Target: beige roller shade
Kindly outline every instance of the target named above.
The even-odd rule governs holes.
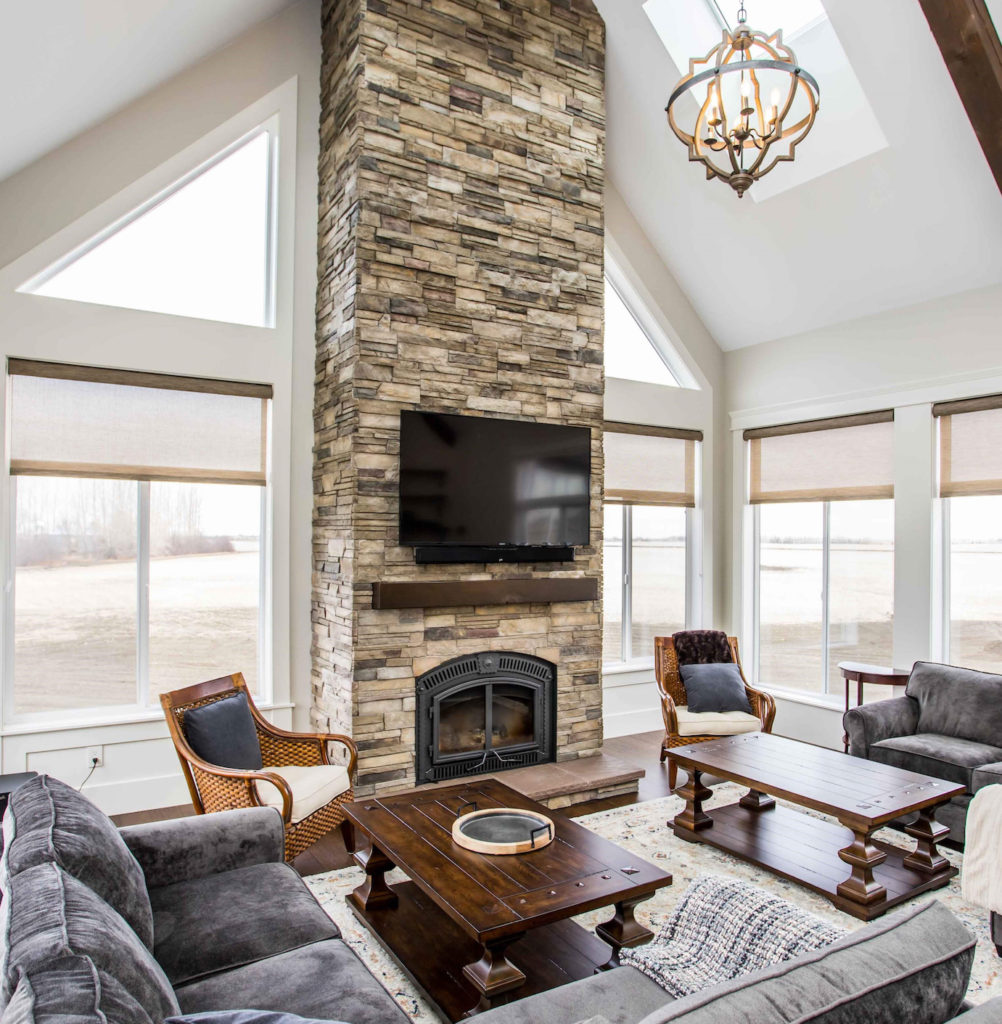
[[[893,454],[893,411],[883,412],[744,431],[749,444],[750,484],[749,501],[754,504],[762,503],[893,498],[894,493]]]
[[[940,452],[940,496],[945,497],[971,495],[989,495],[1002,494],[1002,395],[959,402],[942,403],[934,406],[933,411],[939,418]]]
[[[9,361],[11,400],[11,473],[20,474],[230,483],[264,485],[267,478],[267,446],[270,387],[150,374],[139,374],[13,360]]]
[[[702,437],[701,432],[637,426],[628,424],[606,423],[604,439],[605,497],[606,503],[695,507],[695,445]]]

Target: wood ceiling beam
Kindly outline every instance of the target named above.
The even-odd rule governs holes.
[[[956,88],[999,187],[1002,192],[1002,43],[984,0],[919,0],[920,4],[952,77]]]

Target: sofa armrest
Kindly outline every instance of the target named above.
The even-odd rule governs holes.
[[[975,793],[980,789],[986,786],[994,784],[1002,784],[1002,762],[996,762],[975,767],[972,777],[971,793]]]
[[[870,747],[875,743],[889,738],[914,734],[918,725],[919,705],[914,698],[904,696],[850,709],[843,717],[844,727],[850,741],[850,755],[862,758],[868,757]]]
[[[126,827],[120,830],[123,839],[143,869],[148,889],[215,874],[250,865],[284,861],[284,827],[281,813],[271,806],[238,809]]]

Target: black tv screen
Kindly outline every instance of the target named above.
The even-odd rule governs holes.
[[[526,546],[547,545],[580,546],[589,543],[590,465],[591,434],[587,428],[405,410],[401,415],[400,470],[400,541],[401,545]]]

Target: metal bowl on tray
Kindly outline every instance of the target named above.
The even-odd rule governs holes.
[[[554,837],[554,828],[552,820],[538,812],[515,808],[493,808],[477,809],[476,802],[460,806],[460,814],[452,825],[452,838],[459,846],[474,852],[491,855],[509,855],[526,853],[543,848],[551,843]],[[473,807],[472,811],[462,813],[466,807]]]

